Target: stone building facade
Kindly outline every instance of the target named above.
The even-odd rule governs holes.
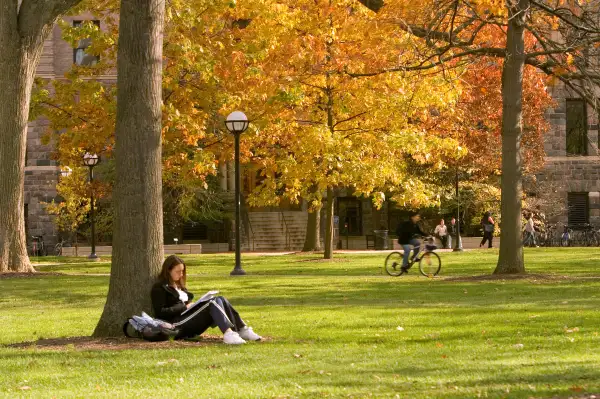
[[[600,155],[598,151],[599,135],[599,125],[597,113],[581,99],[570,93],[565,87],[557,87],[551,91],[556,103],[555,107],[547,112],[551,127],[545,138],[546,159],[544,169],[537,176],[539,195],[545,195],[553,199],[547,206],[546,212],[551,216],[548,221],[572,225],[579,225],[587,223],[600,226]]]
[[[57,232],[51,216],[46,212],[44,204],[57,198],[56,187],[60,172],[60,167],[52,158],[53,146],[42,144],[43,137],[48,131],[49,122],[42,117],[29,123],[28,129],[24,190],[25,217],[28,240],[33,236],[43,236],[45,244],[54,244],[58,239]],[[62,79],[72,66],[76,58],[76,49],[62,39],[62,31],[57,25],[44,44],[44,51],[37,72],[37,77],[48,79]],[[95,19],[91,14],[83,14],[75,17],[65,17],[64,19],[73,24],[83,21]],[[99,77],[104,80],[116,80],[116,74]]]

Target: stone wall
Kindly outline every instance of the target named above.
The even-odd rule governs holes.
[[[555,192],[554,197],[555,201],[547,205],[549,211],[559,209],[560,213],[549,221],[553,222],[568,223],[568,192],[589,192],[590,218],[590,224],[600,225],[600,157],[598,152],[599,130],[598,116],[591,107],[587,105],[587,156],[567,155],[566,146],[566,99],[578,97],[562,86],[557,86],[550,91],[556,102],[555,107],[548,110],[547,115],[551,127],[545,138],[544,148],[547,156],[544,169],[537,175],[538,189]]]
[[[551,219],[552,222],[568,223],[567,205],[569,192],[585,192],[589,193],[590,216],[590,223],[596,225],[600,225],[600,157],[592,156],[586,157],[549,157],[547,161],[544,169],[537,177],[541,187],[545,184],[558,192],[556,194],[557,203],[549,204],[549,206],[558,207],[563,210],[561,214]]]

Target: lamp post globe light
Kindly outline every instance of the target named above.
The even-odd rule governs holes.
[[[91,208],[90,211],[91,233],[91,252],[87,259],[95,260],[99,259],[96,253],[95,242],[95,217],[94,198],[93,185],[92,185],[94,177],[93,174],[93,168],[99,164],[100,160],[99,155],[95,154],[86,153],[83,158],[83,164],[89,168],[90,194],[90,204]]]
[[[248,119],[244,113],[240,111],[235,111],[228,115],[225,124],[230,133],[234,134],[235,159],[234,157],[235,167],[235,266],[230,275],[244,275],[247,273],[242,269],[241,262],[241,236],[240,231],[241,219],[240,215],[241,197],[240,157],[240,135],[248,128],[249,124]]]
[[[68,177],[72,174],[72,170],[70,167],[66,166],[65,166],[60,169],[60,174],[63,178],[67,178]]]

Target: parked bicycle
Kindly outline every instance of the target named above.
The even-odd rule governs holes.
[[[31,236],[32,240],[29,246],[29,252],[30,256],[47,256],[47,249],[44,244],[43,236]]]
[[[61,241],[56,244],[54,248],[54,254],[57,256],[61,256],[63,252],[63,248],[66,247],[70,247],[71,245],[70,243],[66,241],[61,239]]]
[[[416,257],[412,254],[409,260],[409,267],[418,262],[419,266],[419,270],[422,275],[428,277],[432,277],[438,274],[441,269],[441,260],[439,256],[435,251],[437,247],[434,243],[434,237],[428,237],[423,240],[424,245],[424,249],[418,253]],[[400,276],[406,272],[402,269],[403,257],[403,253],[396,251],[388,255],[385,261],[385,271],[391,276]]]

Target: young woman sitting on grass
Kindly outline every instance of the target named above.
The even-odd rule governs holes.
[[[193,309],[188,310],[193,304],[192,300],[194,295],[186,289],[186,267],[182,259],[172,254],[164,261],[159,279],[152,289],[151,298],[155,317],[173,324],[180,332],[176,338],[190,338],[201,334],[211,326],[218,326],[224,335],[224,344],[243,344],[247,341],[257,341],[262,338],[243,322],[238,313],[224,297],[218,296],[196,305]]]

